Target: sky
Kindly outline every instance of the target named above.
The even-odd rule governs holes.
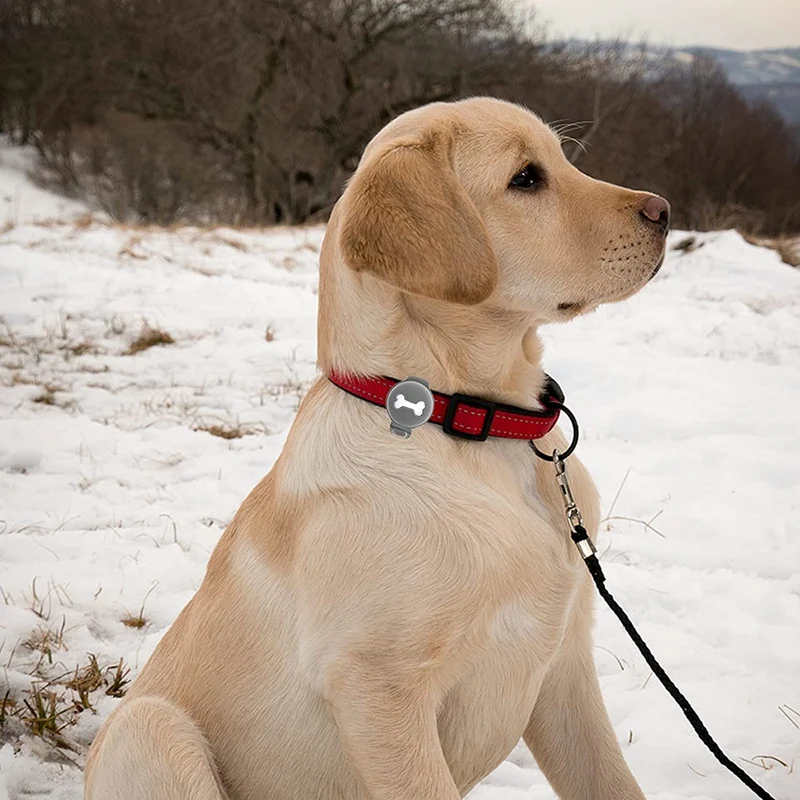
[[[800,46],[800,0],[665,0],[554,0],[532,0],[538,22],[548,22],[548,32],[555,37],[567,36],[588,39],[623,36],[637,40],[644,39],[650,43],[675,46],[706,45],[744,50]]]

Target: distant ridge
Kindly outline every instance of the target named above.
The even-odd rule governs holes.
[[[708,47],[692,47],[679,50],[692,56],[705,55],[715,58],[726,70],[732,82],[738,85],[747,86],[773,84],[800,83],[800,47],[765,50],[741,51]]]
[[[800,47],[769,50],[742,51],[705,47],[694,47],[679,51],[691,56],[710,56],[716,59],[725,69],[732,83],[738,86],[745,97],[754,102],[765,100],[771,102],[786,120],[793,124],[800,125]]]
[[[756,50],[748,51],[702,46],[676,48],[654,45],[645,45],[646,51],[655,62],[670,58],[685,65],[698,57],[712,57],[722,65],[732,83],[738,87],[747,99],[754,102],[763,101],[771,102],[785,119],[792,124],[800,126],[800,47]],[[626,45],[632,55],[641,53],[642,45],[631,43]],[[576,45],[588,42],[573,40]],[[609,47],[618,45],[613,42],[607,42]]]

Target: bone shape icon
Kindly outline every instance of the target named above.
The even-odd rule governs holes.
[[[420,416],[424,413],[425,405],[425,401],[421,400],[415,404],[407,401],[402,394],[398,394],[394,403],[394,407],[397,409],[405,407],[411,409],[416,416]]]

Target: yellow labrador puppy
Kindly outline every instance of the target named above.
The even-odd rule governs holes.
[[[537,460],[524,441],[492,438],[482,443],[447,436],[439,425],[424,424],[406,441],[391,435],[385,410],[348,394],[323,376],[308,391],[277,464],[242,504],[210,560],[205,581],[166,635],[93,746],[86,770],[86,798],[97,800],[457,800],[497,766],[523,737],[555,791],[565,800],[642,800],[643,794],[623,760],[598,688],[591,645],[593,585],[569,536],[552,466]],[[322,251],[319,302],[319,365],[325,374],[421,376],[438,392],[476,395],[533,409],[544,383],[537,327],[631,296],[652,278],[663,260],[669,206],[662,198],[593,180],[566,162],[556,135],[529,111],[504,102],[480,98],[419,108],[394,120],[371,141],[329,224]],[[569,463],[573,487],[591,533],[598,524],[598,499],[590,478],[574,456]],[[566,447],[556,430],[538,444],[543,451]]]

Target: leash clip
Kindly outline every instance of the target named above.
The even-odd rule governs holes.
[[[565,510],[565,514],[570,527],[571,537],[582,557],[585,561],[598,553],[596,547],[583,526],[582,516],[573,496],[567,477],[565,461],[557,450],[553,450],[552,459],[556,473],[556,479],[562,494]]]
[[[556,472],[556,479],[562,494],[562,498],[564,502],[566,516],[572,531],[575,531],[578,526],[582,524],[582,516],[576,504],[567,478],[565,462],[560,455],[558,450],[554,450],[552,456],[553,462]]]

